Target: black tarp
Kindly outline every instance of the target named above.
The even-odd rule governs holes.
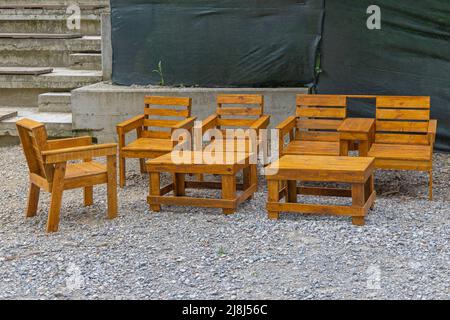
[[[161,83],[161,77],[156,71],[160,60],[165,84],[177,86],[241,87],[311,86],[315,81],[315,63],[316,55],[321,38],[324,9],[324,0],[142,0],[111,0],[113,63],[113,83],[124,85],[138,84],[143,85]]]
[[[318,93],[370,94],[393,95],[422,95],[431,96],[432,117],[439,120],[438,129],[437,149],[450,151],[450,0],[428,0],[424,1],[406,0],[327,0],[321,54],[322,72],[319,78]],[[365,12],[370,5],[378,5],[381,9],[381,30],[369,30],[365,24],[369,15]],[[358,116],[374,116],[374,109],[372,103],[355,102],[351,108],[351,114]]]
[[[310,86],[316,82],[316,57],[320,46],[322,71],[317,86],[318,93],[401,95],[426,95],[432,97],[432,118],[439,119],[437,149],[450,151],[450,0],[266,0],[111,0],[113,57],[113,83],[125,85],[140,84],[159,84],[162,78],[155,71],[160,61],[166,85],[183,86],[228,87],[281,87]],[[381,9],[381,30],[369,30],[365,24],[369,15],[365,12],[370,5],[378,5]],[[350,106],[352,116],[374,116],[374,104],[358,101]]]

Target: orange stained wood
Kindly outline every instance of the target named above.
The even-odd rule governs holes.
[[[428,145],[411,145],[389,144],[382,144],[374,143],[372,147],[369,152],[369,156],[372,157],[386,159],[402,159],[410,161],[430,161],[432,158],[432,147]]]
[[[368,133],[371,130],[375,123],[375,119],[361,118],[346,118],[338,128],[338,131],[343,132]]]
[[[339,142],[319,141],[305,141],[295,140],[288,145],[285,149],[283,154],[290,155],[288,154],[294,155],[298,154],[311,155],[320,155],[339,156],[340,150]]]
[[[149,172],[169,172],[201,174],[234,174],[238,170],[242,169],[242,166],[248,164],[250,161],[250,156],[248,153],[232,152],[219,152],[189,151],[177,152],[176,151],[164,155],[146,162],[147,166]]]
[[[320,156],[298,155],[285,155],[277,161],[270,165],[266,169],[266,178],[270,180],[282,176],[289,180],[289,176],[293,180],[316,181],[331,182],[329,181],[340,182],[365,182],[368,177],[373,173],[375,159],[366,157],[363,158],[359,157]]]
[[[433,183],[433,161],[432,156],[436,133],[437,124],[437,120],[430,120],[430,97],[424,96],[380,96],[376,98],[376,132],[374,136],[374,142],[369,150],[368,155],[376,158],[376,166],[380,169],[429,171],[429,198],[432,199],[433,195],[432,189]]]
[[[140,159],[141,173],[145,172],[145,159],[158,157],[171,151],[175,144],[171,140],[173,132],[178,129],[192,130],[196,117],[191,117],[191,111],[192,101],[190,97],[147,96],[144,99],[145,108],[143,114],[121,123],[117,125],[117,130],[119,141],[119,156],[120,186],[124,188],[126,181],[126,158],[136,158]],[[126,144],[126,136],[130,131],[135,131],[137,139]]]
[[[121,149],[124,151],[155,151],[168,152],[172,151],[173,147],[173,142],[167,139],[160,139],[144,138],[140,138],[134,141],[133,141]]]
[[[296,96],[296,115],[288,118],[280,124],[277,128],[280,132],[279,150],[280,156],[286,154],[301,154],[334,155],[340,155],[338,127],[340,127],[347,115],[347,97],[344,95],[314,95],[302,94]],[[289,135],[289,141],[286,147],[284,138]]]
[[[40,189],[51,193],[51,202],[47,226],[47,232],[57,232],[59,225],[59,218],[63,197],[63,191],[76,188],[84,188],[84,205],[88,206],[93,204],[93,190],[92,186],[100,184],[107,184],[108,217],[112,219],[117,216],[116,164],[117,144],[92,145],[92,137],[85,137],[55,140],[48,141],[45,125],[29,119],[23,119],[16,123],[20,138],[27,161],[30,173],[30,190],[26,215],[33,218],[37,213]],[[98,157],[107,157],[107,166],[91,160]],[[83,162],[77,163],[71,163],[78,160]]]

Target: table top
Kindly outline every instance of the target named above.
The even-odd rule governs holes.
[[[175,152],[175,151],[154,159],[146,161],[147,167],[150,172],[163,172],[186,173],[190,173],[194,174],[198,173],[221,174],[233,174],[237,171],[250,165],[251,160],[258,160],[252,158],[251,154],[239,152],[210,152],[194,151]]]
[[[364,133],[369,133],[373,126],[375,122],[375,120],[374,119],[366,118],[348,118],[343,121],[343,123],[339,126],[338,131],[341,132]]]
[[[266,178],[276,180],[280,178],[289,180],[290,179],[295,180],[333,182],[364,182],[373,174],[375,159],[366,157],[344,157],[322,156],[294,155],[287,155],[268,166],[265,171]]]

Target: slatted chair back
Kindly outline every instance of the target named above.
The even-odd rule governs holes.
[[[218,126],[222,128],[226,127],[237,128],[247,128],[253,125],[258,118],[264,115],[264,99],[263,95],[247,94],[225,94],[223,95],[218,95],[217,100],[217,108],[216,113],[218,116]]]
[[[22,119],[17,122],[16,125],[20,139],[27,162],[30,173],[35,174],[45,179],[50,183],[52,182],[54,169],[53,165],[46,165],[43,160],[42,153],[47,147],[47,132],[44,124],[28,119]]]
[[[409,144],[428,145],[430,142],[427,135],[430,119],[430,97],[422,96],[381,96],[376,98],[376,131],[375,142],[389,144]]]
[[[297,96],[296,103],[297,128],[295,137],[297,140],[314,141],[339,141],[339,134],[337,131],[338,128],[343,122],[347,116],[347,97],[343,95],[314,95],[302,94]]]
[[[145,107],[144,111],[145,115],[144,126],[144,130],[141,134],[141,137],[147,138],[170,139],[172,134],[170,128],[177,124],[181,120],[191,117],[192,98],[182,97],[146,96],[145,99]]]

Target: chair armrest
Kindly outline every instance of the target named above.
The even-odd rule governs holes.
[[[124,134],[143,126],[143,121],[145,117],[144,115],[140,115],[118,124],[116,126],[118,134]]]
[[[250,129],[259,130],[263,129],[267,129],[267,128],[270,123],[270,116],[266,115],[262,116],[250,127]]]
[[[215,114],[210,116],[209,117],[202,121],[202,127],[201,125],[202,133],[203,134],[207,131],[216,127],[217,125],[218,116],[219,115]]]
[[[430,144],[434,144],[435,143],[435,139],[437,130],[437,120],[430,120],[428,130],[428,135]]]
[[[79,137],[63,139],[53,140],[48,140],[47,143],[47,150],[51,150],[69,148],[77,147],[86,146],[92,145],[92,137],[88,136],[82,136],[84,137]]]
[[[276,129],[280,131],[280,138],[282,138],[288,134],[295,128],[297,119],[295,116],[291,116],[285,120],[276,127]]]
[[[198,118],[194,117],[191,117],[186,119],[182,121],[181,121],[175,125],[172,129],[172,130],[183,129],[189,130],[193,128],[196,120]]]
[[[110,156],[117,154],[117,144],[102,144],[100,145],[95,145],[79,147],[50,150],[42,152],[43,159],[46,164],[52,164],[70,161],[75,160],[82,160],[92,158]]]

